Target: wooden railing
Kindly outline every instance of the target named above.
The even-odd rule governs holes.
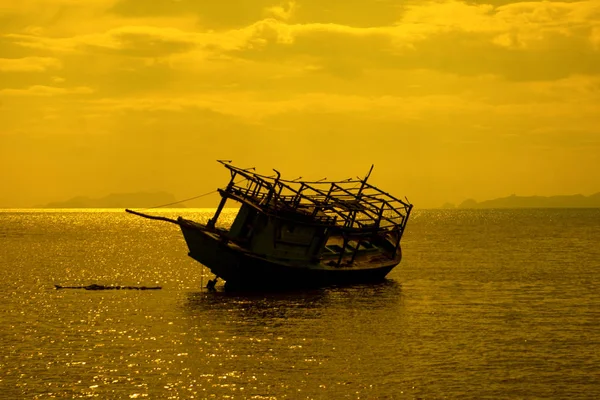
[[[386,230],[403,231],[412,205],[397,198],[362,180],[353,180],[329,182],[298,182],[280,179],[279,174],[275,177],[268,177],[224,163],[231,173],[231,180],[226,189],[222,191],[222,195],[230,194],[258,208],[272,213],[287,212],[295,212],[311,216],[316,223],[336,223],[337,227],[349,230]],[[240,176],[244,178],[245,186],[235,182]]]

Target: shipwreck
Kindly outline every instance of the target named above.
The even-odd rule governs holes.
[[[228,161],[219,161],[230,173],[230,180],[227,186],[218,190],[221,199],[213,216],[205,224],[180,217],[176,220],[129,210],[125,211],[136,215],[177,224],[180,228],[189,249],[189,256],[207,267],[216,277],[224,280],[226,289],[314,287],[383,281],[390,271],[400,263],[402,257],[401,242],[413,206],[407,199],[402,200],[368,183],[373,167],[365,177],[340,181],[309,181],[283,179],[277,170],[270,176],[259,174],[255,170],[236,167]],[[218,226],[219,218],[228,201],[238,203],[239,209],[231,226],[227,228]],[[208,283],[214,287],[216,278]]]

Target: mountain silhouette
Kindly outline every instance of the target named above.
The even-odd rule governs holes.
[[[600,208],[600,192],[589,196],[584,196],[580,194],[574,195],[563,195],[546,197],[542,196],[521,196],[513,195],[506,197],[478,202],[472,199],[465,200],[457,207],[461,209],[484,208]]]
[[[41,208],[132,208],[154,207],[165,205],[177,202],[176,198],[171,194],[164,192],[138,192],[136,193],[122,193],[110,194],[101,198],[91,198],[83,196],[78,196],[65,201],[48,203],[38,207]],[[179,208],[186,207],[181,204],[174,204],[174,206]]]

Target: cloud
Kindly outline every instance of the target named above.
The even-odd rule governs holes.
[[[472,191],[487,187],[504,192],[521,180],[524,190],[548,175],[547,189],[597,190],[598,140],[600,121],[600,14],[598,1],[548,1],[512,2],[505,0],[468,1],[374,0],[258,0],[254,1],[164,0],[30,0],[7,2],[0,12],[1,129],[0,138],[8,194],[35,187],[32,195],[65,189],[65,181],[73,191],[81,191],[81,173],[98,177],[87,188],[101,190],[121,180],[123,186],[173,183],[189,190],[190,175],[180,171],[198,171],[199,153],[211,158],[230,156],[245,165],[274,164],[288,170],[306,165],[306,154],[316,155],[307,172],[319,176],[323,168],[336,169],[343,175],[349,165],[376,162],[389,186],[422,185],[424,196],[445,184],[476,196]],[[401,176],[396,173],[399,157],[414,168]],[[21,169],[23,158],[34,160],[45,168]],[[357,152],[330,151],[358,143]],[[586,179],[584,189],[575,189],[575,181]],[[289,151],[292,139],[296,151]]]
[[[276,6],[267,7],[264,12],[267,17],[271,17],[279,19],[285,21],[290,20],[294,14],[297,8],[297,3],[294,1],[290,1]]]
[[[596,51],[600,51],[600,26],[593,28],[590,34],[590,40],[592,43]]]
[[[153,57],[190,50],[198,40],[198,36],[203,36],[193,33],[187,33],[174,28],[161,28],[150,26],[125,26],[109,30],[103,33],[81,35],[67,38],[61,38],[41,37],[36,35],[14,34],[7,34],[6,37],[25,47],[62,53],[81,52],[121,52],[127,55]]]
[[[231,50],[246,46],[249,40],[254,40],[256,30],[264,30],[265,23],[257,23],[241,30],[231,30],[222,32],[206,31],[186,31],[176,28],[142,25],[125,25],[99,33],[86,34],[69,37],[50,37],[31,34],[13,33],[4,35],[4,37],[14,43],[27,48],[58,53],[88,53],[109,52],[126,56],[152,57],[152,58],[190,51],[196,48],[207,48],[219,50]]]
[[[119,0],[111,10],[119,16],[134,17],[164,15],[193,15],[198,18],[202,27],[213,29],[232,29],[247,26],[266,16],[301,23],[315,22],[322,23],[332,23],[364,27],[391,24],[395,21],[406,3],[412,3],[416,1],[407,1],[347,0],[343,1],[331,0],[298,0],[294,1],[278,0],[232,0],[221,2],[208,0],[186,1],[157,0],[150,2],[144,0]]]
[[[226,93],[260,90],[266,98],[278,91],[279,96],[321,91],[354,91],[358,94],[393,94],[394,90],[406,91],[405,77],[416,71],[437,71],[445,75],[442,85],[453,75],[468,77],[495,76],[514,81],[555,81],[575,75],[592,75],[600,73],[600,4],[594,1],[562,2],[536,2],[495,5],[452,1],[403,3],[402,8],[395,7],[395,23],[366,27],[338,23],[300,22],[298,15],[317,5],[307,1],[287,2],[279,0],[259,2],[261,13],[256,20],[242,27],[211,30],[199,26],[195,29],[154,25],[123,25],[96,32],[70,36],[12,33],[3,38],[21,46],[23,51],[54,57],[23,57],[38,68],[56,68],[60,63],[70,83],[76,86],[94,86],[104,95],[129,95],[131,90],[148,93],[153,90],[178,90],[181,96],[196,90],[219,90]],[[32,86],[40,81],[22,81],[19,86]],[[183,12],[192,4],[173,4]],[[16,67],[11,60],[3,69],[14,71]],[[357,3],[350,1],[347,6],[356,10]],[[334,10],[334,5],[324,2],[323,7]]]
[[[366,68],[383,68],[406,69],[426,68],[466,75],[492,73],[514,80],[548,80],[561,78],[576,73],[597,73],[600,69],[600,54],[597,50],[600,3],[588,1],[569,3],[534,2],[513,4],[497,7],[490,5],[475,5],[454,1],[431,2],[408,6],[395,25],[363,28],[336,24],[291,24],[271,19],[258,22],[245,29],[249,37],[246,48],[236,51],[239,57],[261,60],[288,59],[299,56],[313,57],[321,62],[322,69],[336,75],[354,77]]]
[[[51,69],[60,69],[62,65],[59,59],[47,57],[25,57],[23,58],[0,58],[0,72],[42,72]]]
[[[337,23],[295,22],[295,15],[307,4],[300,3],[264,2],[253,4],[262,7],[259,15],[242,27],[211,30],[204,28],[186,30],[152,25],[124,25],[100,32],[64,37],[55,37],[13,33],[5,36],[15,43],[31,49],[56,53],[105,54],[158,59],[168,64],[174,56],[180,62],[187,54],[204,61],[239,58],[264,62],[310,62],[312,71],[353,79],[371,68],[407,70],[414,69],[431,69],[463,75],[496,74],[512,80],[553,80],[576,74],[597,73],[600,69],[600,2],[584,1],[570,3],[542,2],[519,3],[496,6],[489,4],[473,4],[455,1],[408,3],[396,15],[394,24],[363,27]],[[192,7],[191,2],[172,3],[174,9]],[[135,1],[119,2],[116,8],[129,4],[132,8]],[[156,12],[168,6],[164,3]]]
[[[132,111],[156,112],[160,111],[181,112],[192,110],[209,110],[220,115],[231,116],[249,123],[267,125],[274,119],[284,119],[288,116],[312,115],[316,121],[327,115],[360,115],[362,119],[370,121],[380,120],[400,122],[407,121],[419,121],[426,124],[429,119],[457,125],[456,119],[471,121],[471,125],[489,125],[500,119],[507,129],[512,123],[528,129],[550,126],[565,128],[578,121],[589,129],[597,124],[600,113],[600,78],[594,77],[579,76],[548,83],[536,82],[515,84],[507,90],[506,83],[496,78],[463,78],[454,85],[466,87],[470,93],[456,92],[454,87],[446,93],[414,93],[378,95],[369,95],[349,93],[316,92],[298,93],[271,99],[259,93],[237,91],[177,94],[148,97],[136,96],[108,99],[88,100],[87,105],[90,113],[110,115],[116,112],[125,113]],[[430,74],[424,74],[419,79],[424,82],[428,79],[443,79]],[[488,94],[505,91],[496,97]],[[513,101],[521,96],[521,101]],[[475,91],[479,84],[480,92]]]
[[[200,25],[204,27],[221,29],[238,27],[250,24],[258,20],[262,17],[265,8],[278,5],[278,1],[268,0],[256,0],[252,1],[242,0],[231,0],[224,2],[209,0],[185,1],[159,0],[148,1],[144,0],[120,0],[110,10],[117,15],[128,17],[162,16],[185,15],[194,14],[199,20]]]
[[[1,89],[0,94],[7,96],[35,96],[46,97],[63,95],[74,94],[90,94],[94,92],[90,87],[81,87],[67,88],[39,85],[29,86],[27,89]]]

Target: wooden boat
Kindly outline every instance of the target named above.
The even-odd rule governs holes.
[[[350,179],[343,181],[309,181],[283,179],[277,170],[273,176],[260,175],[252,169],[239,168],[226,161],[218,161],[230,171],[231,178],[227,186],[219,190],[221,200],[213,217],[205,224],[180,217],[176,220],[144,214],[130,210],[126,211],[143,217],[167,221],[179,225],[189,249],[189,256],[209,268],[217,277],[225,280],[226,288],[275,288],[308,287],[381,281],[401,260],[402,255],[400,242],[406,227],[412,207],[408,200],[403,201],[367,183],[373,167],[364,179]],[[228,229],[217,227],[217,222],[228,200],[241,204],[235,220]]]

